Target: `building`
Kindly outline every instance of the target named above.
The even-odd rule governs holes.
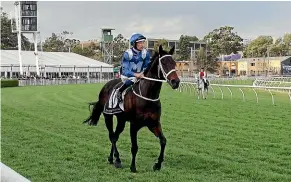
[[[192,49],[192,58],[195,59],[197,57],[200,47],[204,47],[206,51],[206,43],[204,42],[196,41],[198,42],[191,41],[190,44],[189,49],[193,48]],[[146,47],[149,51],[152,55],[152,53],[154,49],[154,45],[161,39],[151,38],[147,38],[145,45]],[[172,47],[175,46],[175,54],[179,54],[180,49],[179,44],[179,40],[175,40],[165,39],[167,41],[168,45],[168,47]]]
[[[41,77],[56,78],[56,77],[79,76],[92,77],[113,76],[113,66],[100,61],[95,60],[78,54],[66,52],[38,52],[40,73]],[[18,55],[18,50],[1,50],[1,77],[10,78],[15,77],[19,77],[20,73],[20,69]],[[32,76],[36,75],[35,55],[33,51],[22,51],[22,62],[23,72],[24,76]]]
[[[99,44],[101,43],[96,40],[89,40],[87,41],[80,41],[80,44],[82,48],[87,48],[93,43],[97,46],[101,45]]]
[[[291,68],[291,61],[290,63],[291,58],[290,56],[286,56],[284,57],[275,57],[247,58],[243,58],[236,60],[218,61],[219,67],[218,71],[220,76],[260,76],[273,75],[290,74]]]
[[[176,68],[178,76],[187,77],[193,77],[195,73],[195,71],[198,71],[197,65],[195,65],[193,61],[177,61],[176,64]]]

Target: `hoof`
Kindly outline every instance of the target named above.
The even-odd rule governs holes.
[[[108,160],[109,164],[113,164],[113,158],[109,157],[108,156]]]
[[[92,126],[96,126],[97,124],[96,122],[96,124],[92,122],[94,121],[90,120],[88,123],[88,125]]]
[[[117,168],[122,168],[121,162],[115,162],[114,166]]]
[[[161,168],[161,164],[157,163],[155,163],[155,166],[154,164],[153,169],[154,171],[162,169]]]
[[[137,172],[136,167],[132,167],[132,165],[130,168],[131,172],[136,173]]]

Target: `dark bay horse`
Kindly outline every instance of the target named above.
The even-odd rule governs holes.
[[[160,153],[158,158],[158,162],[154,164],[153,169],[156,170],[161,170],[161,165],[164,159],[164,152],[166,144],[166,139],[163,133],[160,121],[161,111],[161,103],[159,99],[160,91],[162,86],[162,82],[166,82],[174,89],[178,88],[180,81],[176,73],[175,66],[175,62],[172,57],[175,47],[174,47],[167,53],[160,45],[159,50],[152,58],[149,66],[144,72],[145,77],[137,81],[127,92],[124,98],[124,111],[115,115],[105,114],[103,111],[104,107],[116,85],[121,83],[121,79],[115,79],[106,83],[99,93],[99,99],[94,105],[91,115],[83,122],[92,125],[97,125],[102,111],[105,119],[106,126],[109,132],[109,139],[112,143],[111,150],[108,160],[110,164],[113,164],[113,154],[116,159],[115,162],[115,167],[119,168],[122,166],[117,147],[117,143],[119,136],[124,130],[126,121],[130,122],[131,151],[132,155],[131,167],[130,168],[132,172],[136,172],[136,167],[135,163],[136,155],[138,151],[137,134],[141,128],[146,126],[160,141]],[[113,129],[113,116],[117,116],[117,124],[115,133]]]

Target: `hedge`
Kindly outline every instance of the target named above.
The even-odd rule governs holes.
[[[19,85],[19,81],[17,80],[2,80],[1,78],[1,88],[10,87],[18,87]]]

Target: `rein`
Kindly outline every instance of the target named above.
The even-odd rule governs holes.
[[[163,82],[169,82],[168,78],[167,78],[171,73],[177,71],[174,69],[171,70],[167,73],[165,72],[161,62],[162,59],[166,57],[173,57],[170,55],[165,55],[161,57],[159,57],[158,74],[158,78],[159,78],[161,79],[156,79],[148,77],[145,77],[145,76],[141,79],[150,80],[148,81]],[[157,99],[153,99],[145,97],[141,95],[141,92],[140,83],[139,85],[139,92],[140,94],[136,93],[133,88],[132,86],[132,89],[133,93],[137,96],[145,100],[150,101],[154,101],[152,102],[158,101],[160,100],[159,96]],[[160,71],[161,71],[163,75],[166,80],[162,80],[160,76]]]

